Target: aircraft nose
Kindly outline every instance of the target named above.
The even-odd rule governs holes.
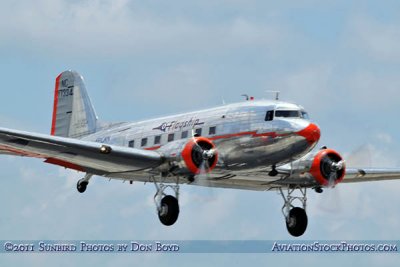
[[[320,137],[320,131],[319,127],[315,124],[314,123],[310,123],[307,127],[296,133],[299,135],[305,138],[310,145],[311,145],[319,141]]]

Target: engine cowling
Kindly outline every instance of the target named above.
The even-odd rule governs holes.
[[[321,186],[334,186],[342,181],[345,175],[345,163],[343,159],[339,153],[332,149],[322,149],[315,155],[309,172]]]
[[[183,149],[181,154],[187,168],[191,173],[196,175],[201,173],[203,171],[207,173],[214,169],[218,161],[218,153],[212,141],[204,137],[194,137],[185,145]]]

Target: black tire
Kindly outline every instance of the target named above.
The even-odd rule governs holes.
[[[161,205],[162,209],[166,209],[163,215],[161,210],[158,215],[160,220],[163,225],[169,226],[173,225],[177,220],[179,215],[179,205],[178,200],[174,197],[170,195],[166,195],[161,201]]]
[[[296,207],[290,210],[288,218],[286,222],[287,229],[290,234],[295,237],[299,237],[299,236],[303,235],[306,230],[308,222],[307,214],[306,213],[304,209],[299,207]]]
[[[84,193],[86,191],[88,183],[87,181],[78,181],[77,184],[77,189],[79,193]]]
[[[269,176],[274,177],[278,175],[279,174],[277,170],[276,169],[272,169],[268,174]]]

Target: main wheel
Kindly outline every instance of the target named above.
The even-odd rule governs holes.
[[[77,189],[79,193],[84,193],[86,191],[88,183],[87,181],[83,181],[79,180],[77,183]]]
[[[302,235],[303,235],[306,230],[308,222],[307,214],[303,208],[296,207],[292,209],[291,209],[289,213],[288,217],[286,221],[286,224],[288,232],[293,236],[298,237]]]
[[[179,205],[178,200],[174,197],[170,195],[166,195],[161,201],[161,207],[159,211],[158,210],[158,215],[161,222],[163,224],[167,226],[171,226],[172,225],[177,221],[179,213]]]

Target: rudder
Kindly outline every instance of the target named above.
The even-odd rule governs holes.
[[[83,77],[75,71],[68,70],[61,73],[56,79],[54,97],[53,114],[51,130],[51,135],[66,137],[77,138],[96,132],[98,118],[89,97],[85,87]]]

